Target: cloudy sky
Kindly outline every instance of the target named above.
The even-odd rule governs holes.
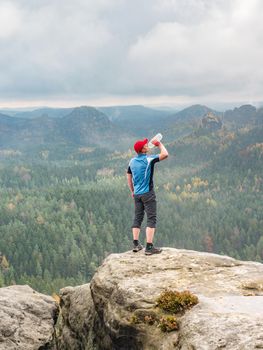
[[[262,19],[263,7],[263,0],[73,0],[0,0],[0,107],[31,106],[47,105],[52,106],[66,106],[84,104],[102,105],[123,104],[178,104],[226,102],[237,101],[255,103],[263,100],[263,23]]]

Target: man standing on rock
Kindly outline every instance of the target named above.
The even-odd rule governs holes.
[[[149,255],[161,253],[162,249],[153,246],[153,241],[156,225],[156,198],[153,186],[153,176],[155,163],[163,160],[168,157],[168,152],[165,147],[161,142],[155,140],[151,142],[160,149],[160,154],[156,155],[146,155],[149,151],[148,143],[148,139],[138,140],[134,145],[134,149],[138,155],[130,160],[127,172],[127,177],[128,185],[134,199],[135,207],[135,212],[134,221],[132,226],[133,240],[134,247],[133,248],[133,252],[137,252],[144,248],[139,241],[140,228],[144,217],[144,211],[147,215],[146,237],[147,243],[144,254]]]

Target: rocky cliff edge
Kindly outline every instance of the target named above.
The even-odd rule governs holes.
[[[107,257],[94,276],[90,284],[74,287],[67,287],[61,290],[62,323],[60,328],[59,349],[92,349],[99,350],[130,349],[167,350],[171,349],[192,350],[212,350],[217,349],[242,350],[263,349],[263,265],[259,263],[239,261],[226,256],[193,251],[165,248],[161,255],[145,256],[143,251],[136,253],[128,252],[120,254],[113,254]],[[198,304],[181,313],[175,315],[178,323],[178,329],[170,332],[163,332],[157,322],[149,322],[158,318],[162,312],[165,317],[167,313],[156,308],[156,300],[164,290],[181,291],[188,290],[199,298]]]

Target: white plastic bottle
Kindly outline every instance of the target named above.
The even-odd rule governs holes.
[[[160,142],[162,138],[162,134],[160,133],[159,133],[156,135],[149,141],[148,146],[149,148],[153,148],[156,146],[151,142],[154,140],[155,140]]]

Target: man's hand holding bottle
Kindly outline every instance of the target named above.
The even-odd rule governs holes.
[[[157,140],[152,140],[154,141],[151,141],[154,146],[159,147],[161,143],[161,142]]]

